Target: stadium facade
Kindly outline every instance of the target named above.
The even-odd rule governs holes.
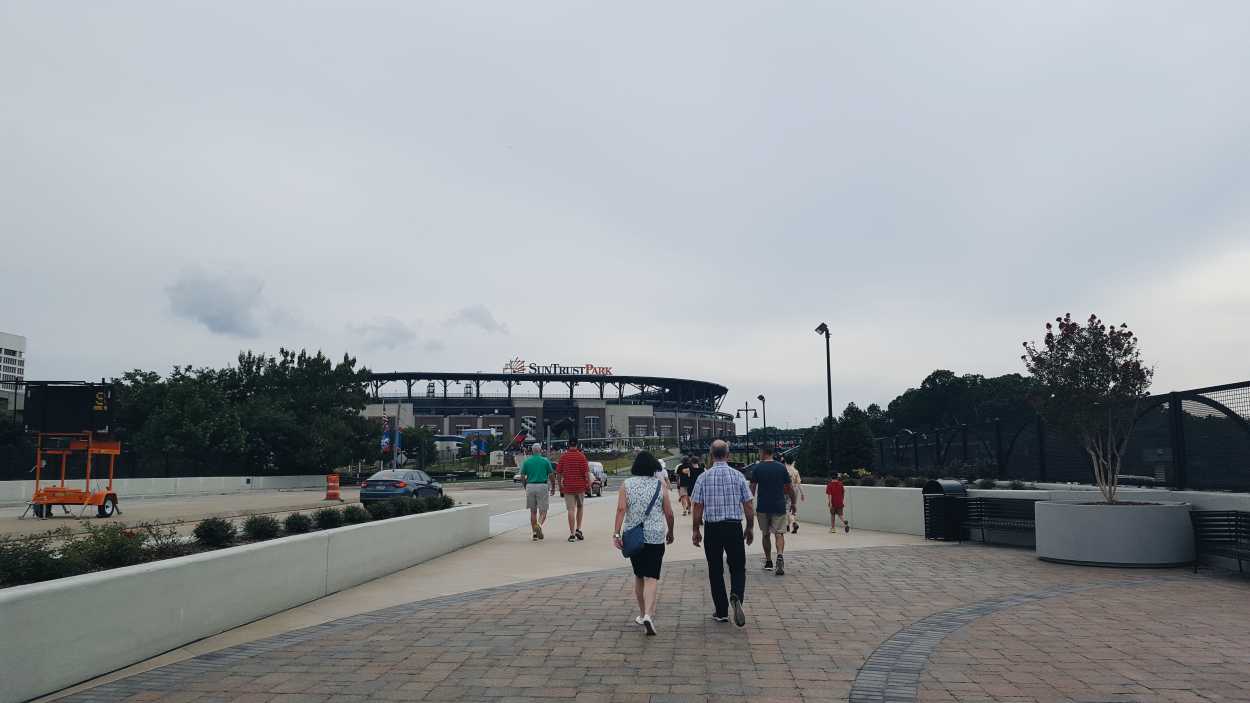
[[[510,438],[524,432],[537,439],[577,437],[584,440],[662,437],[685,441],[734,436],[734,415],[719,410],[728,388],[711,382],[686,379],[614,374],[612,367],[595,364],[528,363],[513,358],[500,373],[412,372],[373,373],[370,379],[370,398],[365,411],[367,417],[388,417],[401,428],[423,426],[440,435],[458,435],[471,428],[491,428]]]

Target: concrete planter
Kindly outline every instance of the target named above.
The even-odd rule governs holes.
[[[469,505],[428,513],[366,523],[0,590],[0,703],[15,703],[50,693],[190,643],[459,549],[489,537],[489,510],[487,505]]]
[[[1048,561],[1087,565],[1143,567],[1164,567],[1191,564],[1195,556],[1189,504],[1174,502],[1145,505],[1113,505],[1047,501],[1035,503],[1036,551],[1039,558]],[[1101,499],[1092,495],[1090,501]]]

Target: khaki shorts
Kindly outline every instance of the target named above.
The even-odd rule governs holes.
[[[584,502],[584,494],[579,492],[580,493],[565,493],[564,498],[567,510],[571,511],[578,507],[582,507]]]
[[[756,520],[762,533],[783,534],[786,532],[788,525],[788,516],[784,513],[777,514],[767,513],[756,513]]]
[[[540,484],[528,484],[526,487],[526,505],[528,510],[537,510],[543,512],[547,512],[549,508],[549,499],[550,493],[548,484],[544,483]]]

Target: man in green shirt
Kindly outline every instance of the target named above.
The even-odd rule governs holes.
[[[531,515],[532,539],[536,541],[543,539],[542,526],[547,518],[549,506],[549,496],[555,492],[553,467],[550,462],[542,453],[541,444],[535,443],[531,448],[531,454],[523,463],[521,469],[522,482],[526,492],[526,503]]]

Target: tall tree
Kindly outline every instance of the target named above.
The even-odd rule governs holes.
[[[1137,339],[1125,324],[1109,327],[1095,315],[1090,315],[1085,325],[1073,321],[1069,313],[1056,319],[1057,329],[1048,322],[1041,348],[1030,342],[1024,342],[1025,353],[1021,358],[1038,386],[1037,404],[1048,423],[1078,436],[1093,468],[1096,483],[1107,503],[1115,503],[1121,460],[1137,417],[1138,402],[1146,397],[1154,372],[1142,362]]]
[[[847,405],[839,419],[835,429],[835,470],[840,473],[848,473],[861,468],[865,469],[873,466],[873,437],[868,413],[858,407],[854,402]]]
[[[834,424],[834,430],[836,434],[836,419],[826,417],[822,424],[809,429],[804,433],[797,460],[797,466],[803,475],[820,476],[824,477],[829,475],[830,470],[827,451],[830,422]]]

